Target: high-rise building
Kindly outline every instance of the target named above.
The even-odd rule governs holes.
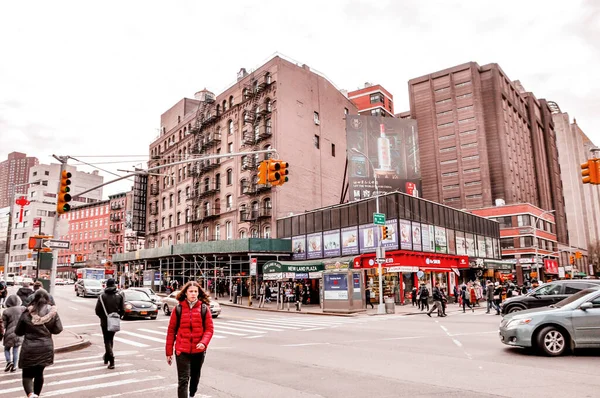
[[[531,93],[525,91],[520,83],[511,81],[497,64],[481,65],[471,62],[413,79],[409,81],[410,103],[410,115],[418,122],[423,197],[458,208],[467,209],[483,208],[500,204],[528,203],[544,210],[555,209],[556,231],[558,242],[568,244],[567,224],[554,126],[550,109],[545,100],[539,100]]]
[[[8,155],[7,160],[0,162],[0,208],[10,206],[14,200],[15,194],[25,194],[27,191],[26,183],[28,182],[29,171],[31,167],[38,164],[38,159],[34,157],[27,157],[25,153],[13,152]]]
[[[34,276],[36,263],[31,257],[32,252],[28,248],[28,238],[32,235],[39,234],[52,235],[54,230],[54,224],[56,208],[56,200],[60,178],[60,164],[46,165],[42,164],[34,166],[30,169],[28,181],[27,198],[31,203],[24,207],[22,221],[19,219],[20,210],[16,205],[12,205],[12,215],[10,224],[9,243],[9,260],[6,272],[13,272]],[[77,194],[99,185],[103,183],[103,177],[99,175],[97,170],[90,173],[78,171],[72,166],[67,166],[67,170],[72,173],[71,194],[73,198],[70,204],[73,208],[102,200],[102,187],[94,190],[82,196]],[[62,234],[67,234],[67,227]]]
[[[373,116],[394,117],[393,99],[393,95],[386,90],[382,85],[374,85],[370,83],[365,83],[364,88],[349,92],[347,93],[348,97],[358,109],[358,115]]]
[[[9,229],[10,219],[10,207],[0,208],[0,275],[4,274],[6,262],[6,256],[8,252],[8,247],[7,245]]]
[[[345,114],[356,114],[356,107],[328,80],[305,65],[299,65],[276,56],[250,74],[241,69],[236,83],[217,96],[206,90],[198,92],[195,99],[184,98],[161,116],[161,134],[150,146],[150,168],[184,160],[188,162],[159,169],[148,176],[148,208],[146,241],[149,248],[191,242],[274,236],[277,217],[341,202],[346,158]],[[271,157],[289,162],[289,181],[282,187],[258,184],[257,170],[260,162]],[[194,160],[206,156],[247,151],[247,155],[212,159]],[[276,148],[276,154],[251,152]]]

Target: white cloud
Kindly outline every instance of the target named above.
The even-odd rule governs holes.
[[[600,76],[597,72],[600,61],[600,8],[593,0],[562,2],[524,1],[483,2],[479,1],[306,1],[299,3],[268,1],[253,3],[239,0],[215,2],[197,1],[160,2],[156,1],[59,1],[1,2],[0,8],[0,49],[4,59],[0,65],[0,159],[13,149],[39,157],[41,162],[51,162],[51,153],[77,155],[144,155],[156,135],[161,114],[183,97],[205,87],[218,93],[234,81],[239,67],[255,68],[277,50],[324,73],[340,88],[355,89],[367,81],[382,84],[394,94],[396,111],[408,110],[407,80],[467,61],[500,64],[511,79],[517,79],[538,97],[553,100],[572,116],[593,141],[600,142]],[[132,157],[130,163],[104,166],[110,169],[129,168],[140,159]],[[130,182],[107,187],[105,193],[128,189]]]

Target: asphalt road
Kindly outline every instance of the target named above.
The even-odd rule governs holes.
[[[500,317],[480,311],[464,314],[456,312],[445,318],[400,315],[339,317],[263,312],[224,307],[222,315],[215,321],[215,335],[208,352],[197,397],[420,397],[600,397],[600,379],[595,375],[600,364],[598,351],[585,351],[561,358],[541,357],[520,349],[506,347],[500,343],[497,330]],[[166,364],[164,350],[167,317],[161,313],[157,320],[124,321],[115,344],[117,357],[115,370],[109,370],[102,364],[103,345],[97,318],[94,313],[95,298],[76,298],[72,286],[57,287],[55,296],[63,324],[72,331],[87,336],[94,344],[85,350],[57,355],[55,365],[46,369],[46,384],[41,396],[82,397],[176,397],[176,369]],[[23,396],[20,375],[0,373],[0,398]]]

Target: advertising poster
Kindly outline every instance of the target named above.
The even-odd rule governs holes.
[[[466,234],[465,243],[466,251],[468,256],[472,257],[476,257],[475,250],[475,243],[474,238],[472,234]]]
[[[327,231],[323,232],[323,247],[324,257],[336,257],[341,255],[340,234],[340,230],[334,230],[332,231]]]
[[[307,259],[321,258],[323,257],[322,234],[323,233],[315,233],[307,235]]]
[[[464,232],[458,231],[455,233],[456,245],[456,254],[459,255],[467,255],[466,247],[466,243],[464,235]]]
[[[375,252],[378,242],[379,234],[379,227],[373,224],[368,224],[359,226],[359,233],[360,253]]]
[[[483,258],[484,257],[486,257],[486,253],[485,238],[482,236],[476,235],[477,243],[477,252],[475,256]]]
[[[324,290],[324,295],[325,299],[336,300],[344,300],[348,299],[348,278],[347,274],[323,274]]]
[[[400,220],[400,248],[403,250],[413,250],[412,243],[412,237],[411,222],[406,220]]]
[[[422,247],[421,240],[422,242],[421,233],[421,224],[417,222],[412,222],[412,234],[413,250],[416,251],[422,251]]]
[[[486,253],[486,257],[489,258],[494,258],[493,254],[493,247],[492,243],[493,239],[490,237],[485,237]]]
[[[399,191],[416,197],[420,196],[421,186],[417,124],[415,120],[401,119],[376,116],[369,116],[347,115],[346,120],[350,201],[373,197],[375,190],[375,175],[377,179],[380,193]]]
[[[398,225],[397,220],[394,219],[390,220],[386,220],[386,225],[388,229],[388,233],[389,237],[387,240],[382,240],[382,247],[387,249],[394,250],[398,249]]]
[[[430,251],[435,251],[435,233],[433,224],[428,226],[429,230],[429,243]]]
[[[438,253],[447,253],[447,244],[446,229],[441,227],[436,226],[435,229],[435,251]]]
[[[446,229],[447,234],[448,252],[448,254],[457,254],[456,249],[455,235],[455,231],[451,229]]]
[[[422,249],[425,253],[426,252],[432,251],[431,246],[430,248],[429,232],[429,226],[426,224],[421,224],[422,230]]]
[[[306,237],[307,236],[304,235],[300,236],[292,237],[292,248],[293,254],[292,256],[294,260],[301,260],[306,259]]]
[[[358,227],[348,227],[341,230],[341,251],[343,256],[348,255],[359,254],[358,245]]]
[[[499,239],[493,239],[494,245],[493,250],[494,248],[494,258],[499,259],[501,258],[500,253],[500,244]]]

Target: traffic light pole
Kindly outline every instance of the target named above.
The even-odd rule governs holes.
[[[58,257],[58,249],[54,249],[52,252],[52,266],[50,275],[49,292],[52,296],[54,294],[55,286],[55,282],[57,273]],[[58,185],[60,186],[61,177],[63,173],[66,169],[67,161],[68,157],[64,156],[57,156],[53,155],[61,164],[59,175]],[[60,214],[56,210],[54,218],[54,226],[52,235],[55,239],[59,237],[59,222]],[[57,190],[58,193],[58,187]]]

